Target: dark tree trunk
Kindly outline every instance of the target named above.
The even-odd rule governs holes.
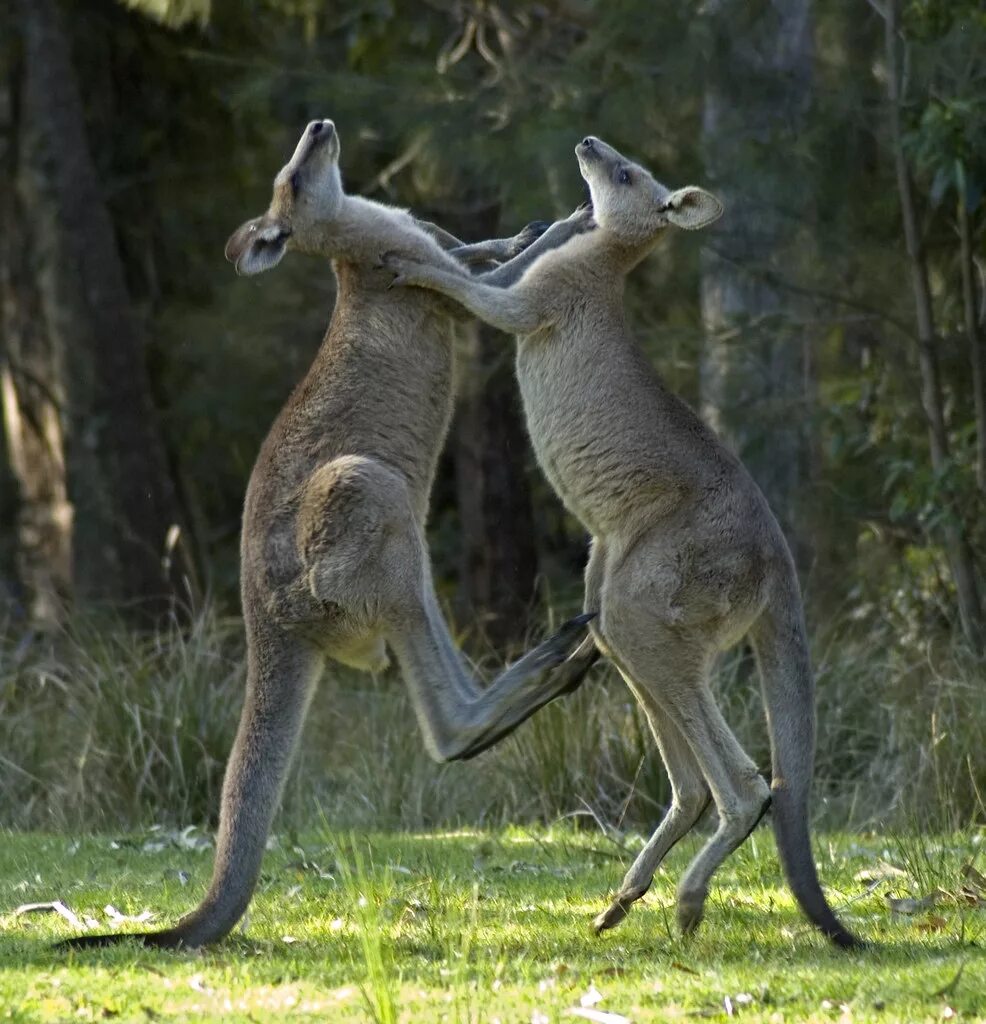
[[[503,653],[525,641],[537,589],[538,557],[527,466],[528,443],[514,371],[514,339],[472,320],[458,327],[458,364],[459,400],[451,434],[461,528],[460,615],[475,622],[486,639]],[[498,205],[477,203],[470,216],[445,215],[443,220],[457,234],[471,240],[495,236],[499,229]]]
[[[927,263],[919,227],[911,173],[905,153],[900,110],[900,79],[902,62],[899,53],[897,0],[885,0],[885,34],[889,112],[898,191],[906,249],[909,260],[918,334],[918,356],[922,385],[922,404],[927,424],[932,467],[937,475],[945,472],[950,455],[938,358],[936,332]],[[946,510],[944,532],[946,549],[956,590],[960,619],[964,633],[975,650],[983,651],[986,635],[972,552],[965,530],[954,507]]]
[[[986,348],[978,320],[971,220],[965,194],[960,194],[958,201],[957,215],[960,238],[960,254],[964,318],[969,347],[974,403],[977,444],[976,453],[976,475],[979,488],[986,493]]]
[[[24,56],[20,122],[22,126],[21,178],[24,202],[33,229],[44,324],[53,346],[67,354],[72,388],[70,397],[69,484],[76,510],[76,578],[79,591],[89,596],[126,602],[145,611],[160,610],[179,589],[178,571],[164,555],[178,523],[177,507],[150,394],[142,330],[131,305],[115,236],[87,139],[83,109],[66,33],[55,0],[20,0]]]
[[[459,410],[453,428],[457,493],[462,529],[461,591],[464,609],[498,650],[505,650],[524,641],[536,592],[538,573],[537,547],[526,468],[528,445],[513,368],[513,340],[486,325],[470,324],[462,328]]]
[[[708,185],[723,197],[727,212],[702,257],[702,308],[705,332],[700,381],[703,416],[733,445],[763,490],[785,530],[801,569],[807,569],[812,557],[806,495],[814,470],[812,421],[815,399],[810,332],[796,322],[805,318],[797,300],[777,287],[777,279],[796,271],[810,240],[811,192],[802,186],[792,193],[790,162],[812,98],[813,37],[811,0],[748,7],[743,0],[720,0],[708,6],[717,43],[706,89],[703,130]],[[776,159],[763,159],[766,148],[776,153]]]
[[[6,7],[0,17],[0,162],[0,379],[7,458],[17,492],[14,566],[25,595],[28,616],[35,624],[50,628],[60,621],[70,599],[72,580],[72,509],[67,497],[63,428],[65,401],[63,358],[44,328],[31,260],[31,238],[16,188],[18,140],[14,85],[20,70],[12,12]]]

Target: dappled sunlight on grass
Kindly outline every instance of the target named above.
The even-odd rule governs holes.
[[[783,884],[769,832],[761,828],[718,876],[700,932],[686,941],[674,929],[674,886],[697,841],[683,843],[656,878],[651,891],[619,928],[597,939],[589,924],[625,870],[624,856],[597,833],[559,828],[365,835],[316,832],[274,843],[245,929],[211,950],[168,954],[127,946],[71,957],[51,951],[48,943],[72,930],[60,916],[12,913],[19,904],[60,900],[77,915],[106,925],[106,904],[127,915],[151,909],[162,922],[190,909],[209,877],[211,852],[135,842],[113,849],[109,838],[68,839],[21,835],[5,835],[0,854],[0,888],[3,892],[0,997],[16,1019],[307,1020],[383,1020],[373,1008],[391,1004],[399,1021],[556,1021],[580,1005],[642,1021],[699,1016],[713,1019],[855,1021],[976,1019],[986,1013],[986,908],[963,890],[962,868],[979,852],[978,833],[941,837],[825,836],[817,844],[823,881],[844,919],[874,945],[863,953],[847,955],[833,949],[803,921]],[[924,897],[939,889],[934,905],[915,914],[892,913],[888,897]],[[641,837],[622,837],[634,851]]]

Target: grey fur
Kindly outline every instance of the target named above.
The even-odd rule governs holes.
[[[457,268],[409,257],[388,259],[397,283],[435,289],[501,330],[518,335],[517,370],[532,442],[540,465],[563,501],[593,534],[586,574],[586,606],[601,611],[593,632],[600,649],[613,660],[647,715],[672,783],[672,806],[628,872],[611,906],[594,921],[598,931],[617,925],[646,890],[665,855],[695,824],[712,797],[718,810],[719,827],[685,872],[678,887],[678,920],[686,934],[700,924],[712,873],[747,836],[771,802],[782,863],[795,896],[809,918],[836,944],[847,947],[858,942],[837,920],[820,889],[809,840],[808,807],[815,738],[814,695],[799,585],[786,541],[762,494],[735,455],[664,385],[627,331],[623,308],[624,278],[651,250],[667,225],[699,229],[721,215],[719,200],[694,186],[671,191],[599,139],[587,138],[576,149],[582,174],[590,188],[596,228],[543,255],[511,284],[510,264],[476,281]],[[761,670],[773,758],[773,784],[769,787],[733,735],[715,703],[707,680],[715,656],[748,634]]]
[[[224,782],[213,879],[201,905],[172,929],[135,936],[80,936],[65,945],[94,947],[130,937],[156,947],[200,946],[225,937],[246,910],[258,878],[267,836],[308,705],[326,659],[373,672],[385,668],[389,645],[403,672],[428,750],[438,761],[460,757],[508,733],[543,704],[578,684],[582,663],[549,675],[585,639],[588,616],[580,616],[513,665],[484,690],[474,680],[452,642],[435,596],[424,532],[430,489],[454,401],[451,304],[430,293],[389,290],[392,275],[373,266],[380,251],[389,248],[454,270],[460,265],[439,246],[462,244],[442,229],[417,223],[409,213],[344,193],[338,167],[339,141],[331,120],[310,123],[290,161],[276,177],[270,210],[235,231],[225,251],[240,273],[256,273],[276,265],[288,249],[332,258],[339,292],[329,329],[312,366],[279,415],[261,449],[247,489],[241,547],[242,604],[248,643],[247,694]],[[497,251],[510,256],[538,236],[537,228],[497,243]]]

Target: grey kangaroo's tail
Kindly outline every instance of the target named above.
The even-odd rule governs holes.
[[[814,765],[815,731],[814,681],[811,669],[799,596],[795,593],[790,600],[775,600],[754,627],[751,637],[761,672],[772,754],[772,819],[781,863],[792,892],[808,919],[837,946],[844,948],[860,947],[863,943],[840,923],[826,900],[820,885],[810,843],[809,826],[809,798]]]
[[[213,876],[203,903],[171,929],[145,933],[81,935],[58,944],[57,949],[79,949],[103,947],[130,940],[156,948],[200,947],[219,941],[229,933],[244,914],[255,889],[273,816],[279,803],[283,785],[321,665],[321,659],[303,643],[283,636],[250,639],[247,691],[238,731],[224,779]]]

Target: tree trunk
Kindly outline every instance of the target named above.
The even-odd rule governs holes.
[[[524,641],[536,592],[538,565],[530,492],[526,474],[527,441],[513,369],[514,341],[488,326],[474,323],[462,327],[460,378],[462,382],[458,414],[453,425],[457,497],[462,527],[461,585],[463,610],[480,624],[484,634],[498,650],[504,651]]]
[[[950,456],[938,360],[933,308],[926,259],[919,229],[910,169],[905,155],[900,112],[899,80],[901,72],[898,42],[897,0],[885,0],[885,35],[889,113],[899,200],[915,305],[918,339],[918,356],[922,385],[922,403],[928,428],[931,463],[936,474],[945,473]],[[982,651],[984,642],[983,616],[977,585],[972,552],[962,524],[954,508],[947,508],[944,528],[946,547],[957,595],[960,618],[964,633],[975,650]]]
[[[67,499],[62,417],[65,406],[64,367],[60,352],[44,329],[38,295],[30,264],[30,236],[16,189],[18,136],[13,97],[18,68],[12,43],[16,36],[10,10],[0,15],[0,113],[0,342],[0,382],[7,456],[18,494],[14,566],[25,595],[29,619],[44,628],[60,623],[72,590],[72,509]]]
[[[813,36],[811,0],[756,5],[752,13],[743,0],[719,0],[709,6],[718,43],[707,82],[703,118],[703,137],[708,185],[723,198],[727,212],[702,255],[701,299],[705,336],[700,372],[702,414],[735,448],[763,490],[790,541],[799,566],[805,570],[812,560],[806,491],[814,473],[812,418],[815,398],[811,334],[795,321],[804,319],[804,304],[777,288],[776,278],[796,272],[810,249],[811,196],[800,177],[793,192],[791,165],[812,97]]]
[[[485,639],[503,654],[520,645],[527,637],[530,614],[537,592],[538,556],[530,490],[526,474],[528,443],[514,371],[515,344],[512,338],[476,321],[466,321],[457,330],[459,401],[451,432],[461,536],[459,615],[475,621]],[[499,204],[477,200],[470,215],[444,212],[442,218],[458,236],[473,239],[495,236],[499,229]],[[478,195],[477,190],[462,188],[458,195]]]
[[[979,325],[976,306],[976,293],[971,224],[965,193],[959,196],[957,215],[960,238],[960,252],[964,317],[970,352],[976,431],[976,476],[979,489],[986,492],[986,353]]]
[[[54,347],[68,355],[70,379],[69,487],[76,507],[76,577],[78,589],[88,596],[121,601],[148,613],[163,609],[179,588],[178,571],[165,554],[178,522],[176,502],[151,399],[144,354],[144,340],[129,297],[114,232],[87,139],[82,102],[58,8],[52,0],[20,0],[24,55],[20,121],[22,128],[21,177],[24,205],[32,224],[45,329]]]

